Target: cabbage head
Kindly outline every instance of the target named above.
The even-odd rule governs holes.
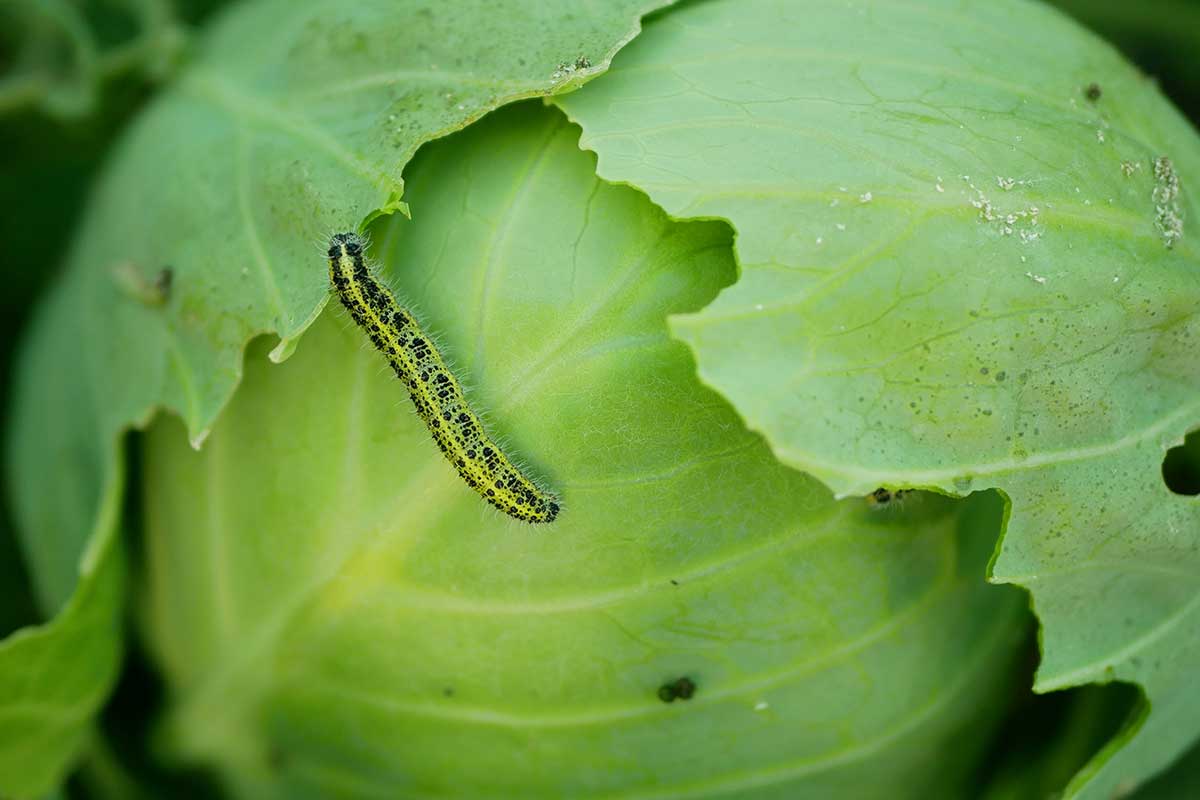
[[[1191,796],[1177,779],[1146,783],[1181,758],[1197,775],[1200,692],[1200,506],[1163,482],[1163,456],[1200,423],[1200,138],[1146,77],[1064,15],[1032,0],[610,0],[567,4],[480,0],[249,0],[232,3],[190,46],[176,75],[123,135],[94,190],[65,267],[24,340],[9,431],[8,477],[39,602],[50,621],[0,642],[0,796],[46,797],[78,763],[96,797],[195,796],[241,798],[750,798],[1087,798]],[[563,500],[550,525],[526,526],[485,506],[446,463],[385,362],[330,295],[324,246],[337,231],[364,231],[377,271],[431,331],[502,447]],[[142,692],[144,731],[121,735],[111,697],[125,663],[122,697]],[[1174,455],[1200,465],[1200,445]]]

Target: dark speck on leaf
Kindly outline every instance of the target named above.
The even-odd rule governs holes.
[[[173,282],[174,276],[173,267],[167,266],[160,270],[155,279],[155,290],[160,293],[164,300],[168,299]]]
[[[1102,97],[1102,88],[1096,83],[1091,83],[1085,90],[1085,97],[1092,102],[1096,102]]]
[[[694,696],[696,689],[695,683],[689,677],[681,677],[673,681],[663,685],[657,690],[657,695],[660,700],[666,703],[670,703],[677,699],[683,700],[687,700]]]

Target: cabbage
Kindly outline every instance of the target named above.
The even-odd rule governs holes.
[[[1139,73],[1060,14],[1033,3],[703,1],[666,5],[625,0],[561,10],[530,3],[236,3],[197,44],[192,60],[128,131],[95,191],[63,277],[42,307],[23,349],[8,452],[12,491],[39,599],[52,621],[0,642],[0,793],[29,797],[51,790],[80,758],[105,759],[96,724],[130,640],[144,647],[163,686],[149,758],[161,765],[211,769],[229,797],[776,798],[1026,796],[1041,771],[1060,773],[1067,797],[1125,794],[1171,764],[1200,736],[1200,529],[1196,504],[1163,484],[1162,455],[1197,424],[1195,187],[1200,171],[1196,133]],[[333,231],[366,229],[379,270],[436,334],[494,434],[565,502],[556,523],[526,527],[487,508],[449,468],[365,337],[329,299],[322,245]],[[1115,680],[1138,687],[1136,705],[1114,734],[1085,714],[1013,773],[993,768],[1023,696],[1030,631],[1039,624],[1038,693]]]

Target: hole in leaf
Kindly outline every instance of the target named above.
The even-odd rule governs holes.
[[[1187,436],[1183,445],[1170,449],[1165,456],[1162,467],[1163,479],[1169,489],[1176,494],[1190,496],[1200,495],[1200,431],[1195,431]]]

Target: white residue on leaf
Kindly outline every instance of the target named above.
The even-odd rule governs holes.
[[[1029,278],[1040,285],[1044,285],[1047,280],[1044,276],[1036,275],[1031,272],[1026,271],[1025,275]]]
[[[1039,224],[1040,208],[1035,205],[1027,206],[1007,211],[999,209],[983,190],[970,181],[969,176],[961,176],[968,184],[968,203],[979,212],[979,221],[987,223],[996,223],[1000,234],[1006,236],[1018,235],[1023,243],[1028,244],[1040,238],[1040,234],[1032,230]],[[1025,186],[1033,182],[996,176],[997,184],[1006,192],[1015,186]]]
[[[1100,129],[1096,129],[1095,133],[1098,143],[1105,143],[1106,139],[1104,131]]]
[[[859,203],[866,204],[871,202],[873,198],[873,195],[871,191],[867,191],[859,196]]]
[[[1123,161],[1121,164],[1121,172],[1127,177],[1131,177],[1142,168],[1141,162],[1137,162]]]
[[[589,58],[585,55],[581,55],[576,58],[574,62],[566,62],[560,63],[551,76],[551,80],[560,81],[572,77],[591,68],[592,64]]]
[[[996,216],[991,202],[984,192],[971,183],[969,187],[975,194],[969,201],[972,206],[979,211],[981,221],[991,222],[995,220]]]
[[[1180,194],[1180,182],[1169,157],[1163,156],[1155,159],[1153,170],[1156,183],[1152,197],[1155,207],[1155,223],[1166,247],[1170,250],[1183,236],[1183,217],[1179,200]]]

